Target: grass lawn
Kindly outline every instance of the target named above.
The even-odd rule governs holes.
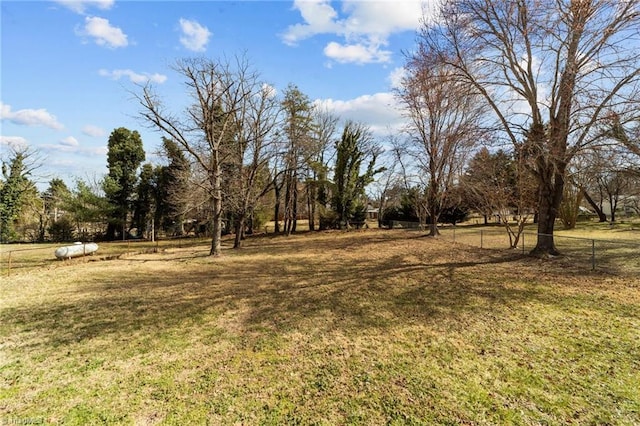
[[[570,259],[537,260],[512,251],[487,250],[424,237],[413,231],[366,230],[249,238],[241,251],[225,250],[221,259],[208,258],[208,245],[174,248],[102,262],[59,262],[0,278],[0,424],[27,420],[69,424],[537,424],[640,424],[640,277],[593,272],[571,264]]]

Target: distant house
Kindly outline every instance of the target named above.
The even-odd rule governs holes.
[[[640,214],[640,196],[627,196],[621,195],[618,200],[616,208],[616,215],[620,214],[624,216],[632,216]],[[605,215],[610,216],[611,214],[611,204],[606,199],[602,203],[602,210]]]
[[[368,219],[377,220],[378,218],[379,213],[379,209],[370,204],[367,205],[366,215],[366,219]]]

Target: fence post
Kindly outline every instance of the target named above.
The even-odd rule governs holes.
[[[523,231],[521,235],[522,241],[522,253],[524,256],[525,252],[525,234]]]
[[[483,230],[480,230],[480,247],[482,250],[483,246]]]
[[[592,266],[591,270],[594,271],[595,271],[595,267],[596,263],[595,258],[595,239],[592,239],[592,259]]]
[[[11,268],[11,264],[12,260],[11,255],[12,257],[12,253],[10,250],[8,253],[8,265],[7,276],[10,276]]]

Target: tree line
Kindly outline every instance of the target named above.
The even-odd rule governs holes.
[[[405,76],[395,94],[406,120],[404,129],[390,137],[384,148],[363,123],[345,122],[316,107],[295,85],[289,85],[280,96],[242,56],[227,60],[193,58],[176,61],[174,69],[184,82],[189,101],[182,110],[176,110],[148,83],[134,92],[143,122],[161,133],[163,165],[143,164],[144,154],[137,132],[116,128],[109,138],[108,175],[94,188],[79,180],[64,209],[75,222],[75,231],[102,232],[107,239],[146,235],[151,217],[155,232],[182,233],[194,230],[212,235],[210,254],[219,255],[221,234],[235,232],[235,247],[265,219],[275,219],[276,232],[295,233],[301,216],[308,220],[310,230],[345,227],[361,222],[367,202],[366,187],[377,205],[380,218],[410,217],[427,224],[429,235],[436,236],[442,219],[457,221],[470,209],[499,219],[515,247],[526,223],[537,222],[538,236],[533,255],[558,255],[553,236],[557,220],[570,228],[585,204],[605,221],[604,202],[610,204],[610,220],[615,220],[616,206],[623,196],[638,194],[640,51],[637,29],[640,25],[640,1],[588,0],[537,1],[449,0],[440,3],[434,19],[425,18],[414,49],[406,54]],[[32,196],[23,159],[17,155],[3,168],[2,195],[3,241],[9,241],[20,210],[16,188]],[[63,186],[53,181],[42,196],[43,224],[51,214],[44,200],[63,198],[53,194]],[[105,231],[86,228],[86,223],[101,223]]]
[[[408,54],[407,71],[399,96],[408,119],[409,140],[403,145],[415,150],[415,175],[427,180],[426,207],[430,217],[430,234],[436,234],[437,217],[459,176],[473,145],[483,144],[492,148],[503,147],[516,161],[519,187],[515,192],[521,206],[513,206],[519,216],[523,214],[528,186],[532,185],[532,212],[537,220],[537,243],[531,254],[542,256],[559,254],[554,242],[555,224],[574,189],[586,199],[588,192],[581,161],[591,156],[638,154],[638,133],[640,89],[640,43],[637,30],[640,26],[640,1],[588,0],[534,1],[448,0],[440,3],[434,16],[425,18],[414,50]],[[615,184],[616,177],[626,178],[638,172],[637,156],[632,160],[622,160],[612,167],[613,174],[603,180]]]
[[[221,236],[226,233],[235,233],[234,247],[239,248],[245,235],[261,228],[266,221],[276,217],[274,231],[289,234],[296,231],[299,219],[308,220],[308,230],[350,227],[364,222],[367,203],[365,189],[380,170],[374,169],[379,150],[369,129],[364,124],[346,121],[338,134],[338,118],[314,106],[308,97],[293,85],[289,85],[280,99],[273,89],[257,79],[247,80],[248,68],[240,68],[226,76],[229,90],[239,90],[202,103],[200,111],[188,107],[186,115],[197,121],[185,125],[166,121],[174,133],[164,133],[159,154],[165,163],[157,165],[147,162],[142,140],[138,131],[121,127],[113,130],[108,138],[107,173],[100,181],[91,183],[78,179],[71,190],[61,178],[52,179],[47,189],[40,194],[30,177],[36,162],[32,152],[16,150],[4,163],[0,192],[3,196],[2,241],[33,241],[114,240],[195,235],[212,237],[212,254],[219,254]],[[222,76],[213,72],[220,64],[197,59],[180,63],[208,67],[216,82]],[[203,138],[188,135],[197,123],[208,131]],[[183,68],[193,77],[203,71]],[[147,86],[143,95],[150,97]]]

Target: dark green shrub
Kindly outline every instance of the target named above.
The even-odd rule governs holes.
[[[51,225],[47,230],[49,234],[51,241],[56,242],[69,242],[74,241],[75,235],[75,227],[71,221],[67,217],[63,216]]]

